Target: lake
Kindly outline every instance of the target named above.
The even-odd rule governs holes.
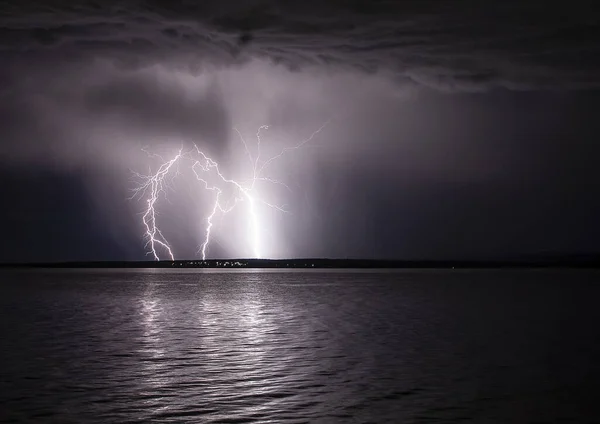
[[[129,423],[137,422],[243,423],[260,422],[363,423],[571,423],[600,422],[597,395],[600,391],[600,271],[578,270],[349,270],[231,270],[58,270],[0,271],[0,422],[71,423]]]

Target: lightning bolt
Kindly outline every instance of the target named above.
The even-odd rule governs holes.
[[[260,126],[256,133],[256,155],[252,154],[248,144],[238,129],[234,128],[243,146],[252,168],[251,178],[240,182],[226,177],[221,171],[218,163],[201,150],[197,145],[185,153],[181,147],[176,155],[167,161],[160,155],[146,152],[149,156],[160,159],[162,163],[156,172],[145,175],[136,172],[132,173],[141,181],[135,189],[132,197],[146,198],[146,208],[143,213],[142,220],[145,230],[146,247],[155,260],[160,260],[161,254],[174,260],[173,250],[157,225],[157,211],[159,199],[165,197],[168,189],[173,189],[174,179],[180,175],[179,167],[187,165],[203,189],[215,193],[214,201],[207,218],[202,242],[198,252],[202,256],[202,260],[206,260],[215,218],[220,213],[224,215],[230,212],[241,202],[247,202],[253,253],[254,257],[260,258],[262,252],[260,240],[261,231],[257,208],[258,203],[285,213],[285,207],[265,201],[256,194],[256,182],[263,182],[280,185],[291,191],[290,187],[281,181],[264,175],[266,169],[269,165],[283,157],[287,152],[298,149],[311,141],[331,122],[331,117],[307,138],[293,146],[282,149],[278,154],[261,161],[261,133],[270,127],[266,125]],[[224,198],[227,187],[234,192],[233,200]]]
[[[213,218],[219,210],[225,214],[231,211],[236,205],[240,201],[247,199],[249,204],[249,211],[253,234],[253,251],[256,258],[260,257],[259,236],[259,232],[255,207],[255,199],[251,193],[255,179],[252,180],[252,186],[249,188],[243,186],[234,180],[226,178],[219,169],[218,163],[207,156],[195,145],[196,151],[201,160],[196,160],[192,166],[192,169],[197,179],[204,183],[205,189],[217,192],[211,214],[207,217],[207,225],[205,233],[205,239],[201,247],[202,257],[205,261],[207,248],[210,241],[211,231],[213,224]],[[239,196],[235,196],[233,205],[229,206],[223,206],[221,200],[223,191],[219,186],[211,185],[203,176],[203,174],[198,172],[199,167],[203,173],[208,173],[213,169],[220,182],[226,185],[230,184],[239,192]],[[282,211],[285,209],[266,203],[267,205],[277,208]]]
[[[165,250],[171,260],[175,259],[171,248],[157,225],[157,214],[155,206],[161,194],[165,192],[165,178],[173,166],[182,156],[181,148],[177,155],[172,159],[162,164],[156,173],[152,175],[144,176],[135,172],[136,176],[144,180],[144,183],[135,189],[134,196],[143,194],[149,192],[149,196],[147,200],[147,208],[143,214],[142,219],[145,229],[145,236],[147,240],[146,247],[150,246],[151,252],[156,260],[160,260],[158,253],[159,248]]]

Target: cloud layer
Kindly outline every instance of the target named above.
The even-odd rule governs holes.
[[[589,244],[587,226],[598,215],[588,199],[600,197],[587,188],[577,192],[578,180],[597,181],[598,168],[594,162],[600,98],[590,88],[600,87],[600,36],[592,2],[577,0],[561,4],[537,1],[482,2],[478,0],[336,1],[296,1],[220,0],[160,2],[151,1],[87,2],[44,1],[38,3],[8,0],[0,5],[0,170],[4,182],[0,199],[20,198],[0,213],[3,222],[24,222],[6,236],[6,258],[36,250],[42,260],[49,250],[66,259],[91,251],[80,247],[107,238],[133,260],[145,256],[139,214],[145,203],[128,201],[134,172],[156,170],[160,162],[143,151],[170,155],[183,145],[199,144],[233,178],[247,178],[249,162],[235,129],[251,141],[260,125],[269,125],[260,148],[265,157],[300,142],[329,119],[330,123],[314,141],[270,167],[268,176],[285,182],[292,190],[266,184],[262,190],[270,202],[286,204],[293,214],[261,217],[269,226],[272,256],[418,256],[508,252],[522,246],[521,230],[535,228],[529,250],[555,243],[546,223],[565,215],[578,225],[582,241]],[[195,257],[209,201],[182,188],[169,200],[194,203],[187,207],[165,205],[161,222],[184,256]],[[221,241],[213,255],[243,255],[244,216],[221,223]],[[555,246],[566,246],[574,236],[574,224],[561,226]],[[81,240],[58,245],[67,232],[82,233]],[[98,255],[113,251],[98,247]]]
[[[580,88],[600,85],[600,32],[592,1],[551,2],[510,0],[501,2],[423,0],[403,1],[308,1],[211,0],[198,2],[173,1],[161,6],[155,1],[135,2],[47,2],[41,4],[13,1],[4,2],[0,10],[0,55],[13,61],[38,63],[43,59],[49,64],[88,57],[108,57],[126,66],[141,66],[153,63],[167,63],[198,71],[207,67],[241,63],[252,58],[262,58],[295,69],[317,66],[388,74],[399,83],[417,84],[448,91],[480,90],[498,86],[516,89],[547,88]]]

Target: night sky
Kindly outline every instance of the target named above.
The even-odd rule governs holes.
[[[166,156],[194,144],[211,154],[226,175],[240,177],[247,171],[247,158],[235,128],[250,141],[261,125],[269,125],[260,145],[265,155],[297,144],[328,122],[313,140],[285,156],[268,171],[288,188],[265,183],[258,188],[265,200],[285,204],[287,213],[261,210],[262,250],[264,257],[349,257],[415,259],[488,259],[540,254],[600,254],[600,20],[592,1],[547,2],[535,1],[275,1],[121,2],[32,2],[8,0],[0,4],[0,261],[121,260],[149,259],[142,221],[145,198],[130,198],[137,183],[135,173],[155,172],[161,162],[153,153]],[[159,222],[178,259],[197,258],[212,194],[182,177],[160,204]],[[249,257],[247,212],[243,207],[215,221],[210,257]]]

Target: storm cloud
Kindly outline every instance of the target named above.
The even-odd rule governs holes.
[[[280,199],[292,213],[264,217],[272,225],[271,256],[443,257],[504,254],[519,250],[519,228],[531,231],[521,250],[596,248],[586,228],[598,208],[592,182],[600,177],[593,161],[598,124],[592,113],[600,106],[600,38],[599,24],[591,1],[554,2],[406,1],[224,1],[188,2],[43,2],[5,1],[0,7],[0,175],[6,183],[0,198],[22,197],[0,215],[10,222],[30,220],[10,231],[0,257],[9,258],[52,259],[141,258],[144,250],[139,217],[143,202],[129,201],[135,173],[158,168],[157,154],[169,154],[196,144],[217,160],[226,174],[240,179],[248,172],[248,159],[238,133],[252,142],[260,125],[269,125],[260,148],[265,158],[300,142],[327,123],[315,139],[268,169],[291,189],[263,188],[267,197]],[[206,199],[201,197],[186,208],[166,206],[163,214],[166,230],[184,256],[194,257],[202,229]],[[236,248],[237,238],[223,237],[213,254],[232,257],[247,252]],[[32,223],[32,208],[54,221]],[[53,193],[35,202],[27,196],[39,189]],[[536,210],[536,205],[551,205],[551,211]],[[230,231],[238,235],[245,231],[231,224]],[[97,247],[85,250],[74,248],[87,243]],[[62,222],[73,213],[80,218]],[[446,215],[437,217],[441,205]],[[42,241],[31,234],[45,234]]]
[[[366,73],[387,73],[400,84],[417,84],[444,90],[479,90],[499,86],[517,89],[546,88],[577,88],[598,86],[600,37],[593,1],[550,2],[528,1],[481,2],[471,0],[453,1],[300,1],[211,1],[197,2],[111,2],[109,6],[101,2],[46,2],[42,4],[14,1],[3,2],[0,29],[2,57],[24,62],[45,60],[49,63],[86,58],[109,57],[124,66],[137,67],[158,63],[184,67],[197,72],[210,67],[240,64],[253,58],[259,58],[294,69],[321,67],[349,69]]]

